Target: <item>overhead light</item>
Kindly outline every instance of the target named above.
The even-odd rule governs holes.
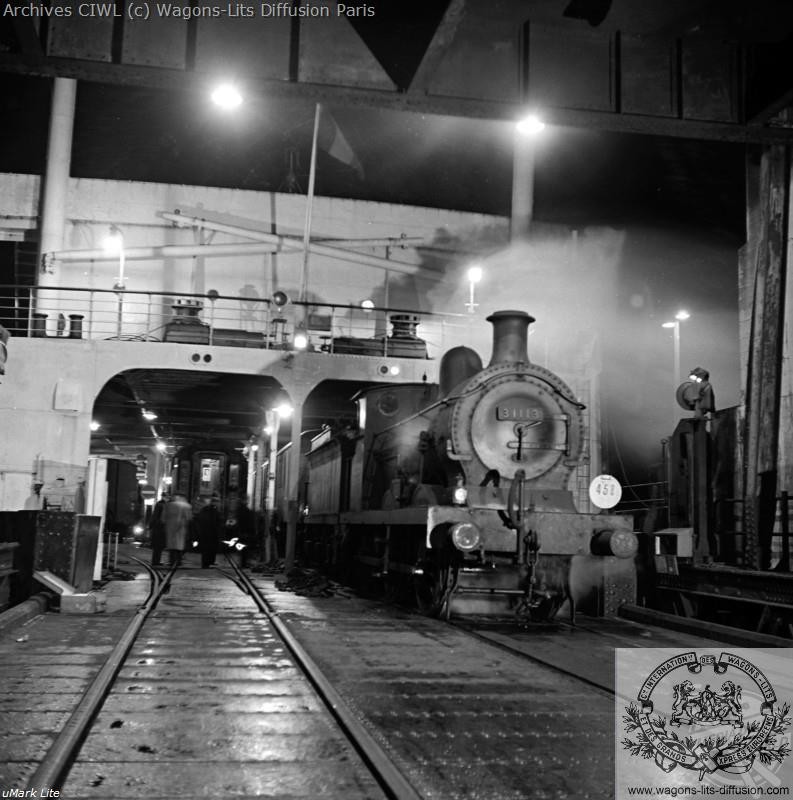
[[[93,419],[90,423],[90,430],[95,432],[96,431],[101,427],[100,423]]]
[[[523,135],[535,135],[541,132],[547,125],[535,114],[529,114],[516,123],[516,130]]]
[[[675,319],[682,321],[686,320],[690,318],[690,313],[684,310],[679,310],[675,315]]]
[[[375,307],[374,302],[370,299],[365,299],[360,304],[362,309],[367,313],[372,311]]]
[[[282,419],[286,419],[292,416],[293,410],[292,406],[286,403],[283,403],[278,406],[275,409],[278,415]]]
[[[211,94],[211,98],[214,103],[225,110],[232,110],[240,106],[243,100],[242,95],[236,87],[229,83],[225,83],[216,87]]]
[[[115,225],[111,225],[109,233],[104,238],[102,242],[103,250],[110,255],[120,255],[124,249],[124,239],[122,231]]]
[[[142,415],[145,420],[150,421],[156,420],[159,417],[154,412],[148,411],[145,409],[142,410]]]
[[[302,330],[298,330],[294,335],[293,344],[296,349],[301,350],[305,350],[308,346],[309,341],[306,333]]]
[[[155,446],[158,451],[162,453],[166,451],[167,447],[166,443],[161,440],[158,440]]]

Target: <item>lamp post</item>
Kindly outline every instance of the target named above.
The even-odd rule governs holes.
[[[480,266],[473,266],[468,271],[467,275],[469,283],[469,301],[466,305],[470,314],[474,312],[477,305],[475,302],[475,285],[482,279],[483,272]]]
[[[113,288],[118,294],[117,331],[117,336],[120,340],[123,320],[123,292],[125,288],[125,245],[122,231],[115,225],[111,225],[109,234],[105,239],[103,245],[106,252],[112,255],[118,255],[119,259],[119,274],[116,282]]]
[[[513,152],[513,165],[510,236],[513,242],[527,235],[533,214],[534,197],[535,145],[536,137],[545,129],[545,124],[536,114],[529,114],[515,124]]]
[[[239,107],[243,101],[243,97],[239,89],[231,83],[223,83],[216,86],[211,94],[211,98],[214,104],[225,110],[233,110]]]
[[[292,407],[285,403],[265,411],[266,426],[263,432],[269,435],[270,445],[267,474],[267,485],[264,541],[265,547],[265,562],[269,563],[278,553],[273,545],[272,526],[272,517],[274,510],[276,490],[277,466],[278,440],[281,420],[289,418],[292,413]]]
[[[676,313],[673,321],[663,322],[662,327],[673,330],[674,361],[673,384],[673,428],[679,415],[676,398],[676,393],[680,376],[680,323],[690,318],[690,314],[686,310],[681,310]]]

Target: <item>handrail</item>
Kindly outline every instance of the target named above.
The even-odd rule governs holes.
[[[230,300],[256,303],[275,304],[271,297],[253,297],[241,295],[227,295],[213,294],[211,299],[208,293],[192,293],[173,290],[169,291],[158,291],[142,289],[114,288],[106,289],[69,286],[52,286],[13,284],[0,284],[0,300],[5,290],[22,290],[26,292],[46,291],[59,292],[74,292],[113,295],[145,295],[155,297],[169,297],[199,299],[211,303],[220,300]],[[459,312],[442,312],[386,306],[372,306],[364,309],[360,305],[339,303],[328,303],[317,301],[290,300],[287,305],[296,307],[313,308],[344,309],[368,313],[378,311],[392,313],[410,314],[425,317],[470,319],[470,314]]]
[[[208,345],[255,347],[266,349],[293,349],[294,335],[302,331],[311,336],[308,350],[382,357],[430,357],[429,350],[442,352],[462,329],[483,321],[468,314],[379,305],[366,308],[352,303],[296,299],[280,304],[272,297],[222,295],[212,290],[205,293],[68,286],[33,286],[21,284],[0,284],[0,320],[13,336],[72,339],[112,339],[122,341],[164,341]],[[420,334],[415,333],[417,324],[423,326]]]

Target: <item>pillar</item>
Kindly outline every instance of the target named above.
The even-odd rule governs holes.
[[[42,178],[40,199],[38,269],[37,285],[41,287],[58,286],[59,279],[54,266],[46,263],[46,254],[63,249],[66,217],[66,205],[69,179],[77,83],[74,79],[54,78],[45,172]],[[38,290],[36,300],[36,308],[39,313],[45,313],[53,324],[60,310],[57,292]]]

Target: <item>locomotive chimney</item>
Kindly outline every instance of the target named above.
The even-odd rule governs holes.
[[[496,311],[486,319],[493,324],[493,351],[489,366],[499,363],[529,363],[527,346],[529,325],[536,320],[525,312],[513,310]]]

